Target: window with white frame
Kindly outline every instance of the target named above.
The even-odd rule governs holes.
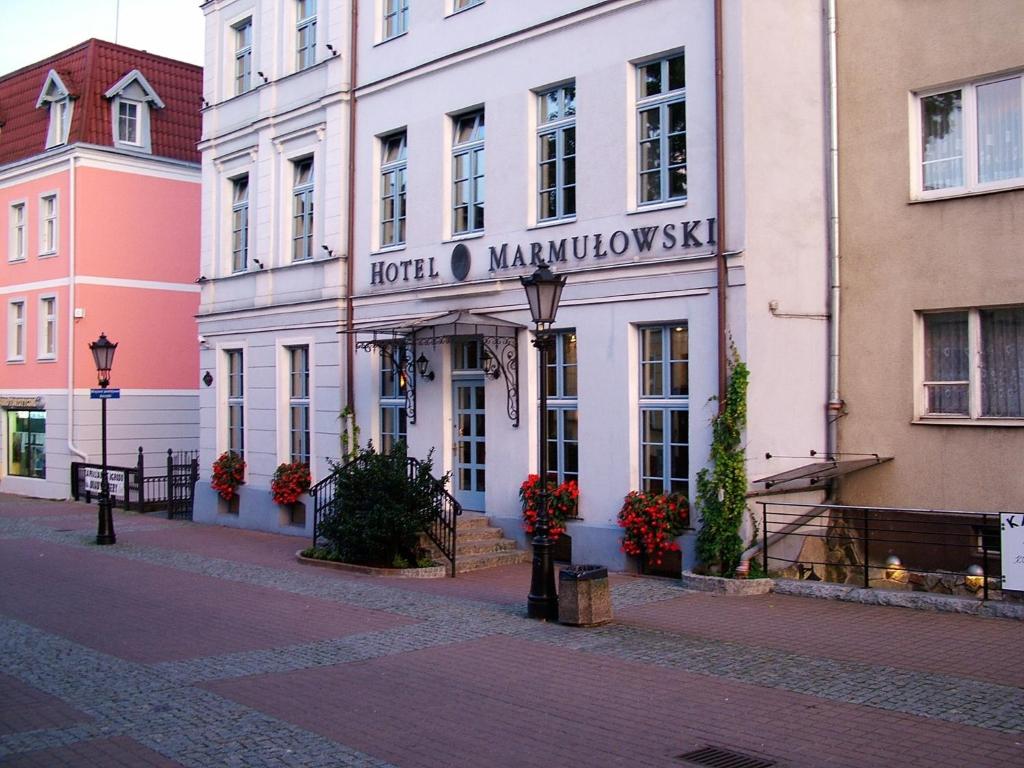
[[[687,193],[686,113],[685,59],[682,53],[637,65],[638,205],[645,205],[686,199]]]
[[[9,248],[8,255],[9,261],[18,261],[23,260],[27,257],[26,236],[26,204],[21,202],[11,204],[9,212]]]
[[[40,197],[40,232],[39,251],[40,255],[47,255],[55,253],[57,249],[58,221],[57,194],[50,194]]]
[[[317,14],[317,0],[295,0],[296,4],[296,70],[302,70],[312,66],[316,61],[316,36]]]
[[[984,419],[1024,418],[1024,306],[978,308],[926,313],[921,314],[923,333],[923,406],[921,410],[924,417]]]
[[[42,360],[52,360],[56,358],[57,350],[57,298],[53,296],[40,297],[38,321],[38,358]]]
[[[293,161],[294,181],[292,200],[292,261],[307,260],[313,258],[314,194],[314,166],[313,157]]]
[[[231,215],[232,229],[232,272],[242,272],[248,270],[249,216],[248,173],[232,180],[232,211]]]
[[[227,420],[226,424],[227,450],[231,451],[244,458],[245,442],[244,358],[243,350],[239,349],[225,350],[224,356],[227,378],[226,398]]]
[[[574,217],[576,213],[576,166],[575,83],[570,83],[538,94],[538,222]]]
[[[141,132],[139,127],[140,115],[140,103],[126,100],[119,100],[117,116],[117,141],[128,144],[139,145]]]
[[[289,424],[289,461],[310,464],[310,390],[309,347],[305,345],[287,347],[289,374],[288,394]]]
[[[8,322],[7,361],[18,362],[25,361],[25,338],[26,304],[24,300],[16,300],[8,302]]]
[[[252,86],[252,60],[253,24],[251,16],[239,22],[232,27],[234,34],[234,95],[240,95],[250,90]]]
[[[7,474],[11,476],[45,479],[46,475],[46,411],[37,411],[7,410],[0,412],[6,415],[7,447]]]
[[[679,493],[689,496],[689,439],[688,330],[684,324],[640,327],[639,391],[640,439],[640,482],[643,490],[659,493]]]
[[[546,369],[548,398],[547,403],[547,464],[550,477],[559,484],[571,480],[578,480],[579,468],[578,390],[577,338],[575,330],[559,331],[554,336],[554,344],[549,353]]]
[[[406,369],[407,363],[407,347],[403,344],[396,344],[381,348],[379,357],[380,361],[380,444],[382,453],[390,453],[398,442],[406,441],[407,436],[407,414],[406,405],[407,383]]]
[[[383,0],[383,9],[382,19],[383,23],[382,36],[383,40],[387,40],[403,34],[408,31],[409,0]]]
[[[452,231],[457,235],[484,230],[485,186],[485,115],[483,109],[453,117],[453,168]]]
[[[73,112],[73,103],[70,92],[55,70],[51,69],[48,73],[36,104],[36,108],[47,108],[49,112],[49,122],[45,146],[47,149],[67,143]]]
[[[916,190],[924,197],[983,191],[1024,184],[1024,94],[1024,77],[1018,74],[969,83],[939,92],[917,94],[918,107],[919,177]]]
[[[381,140],[382,153],[381,164],[380,242],[381,248],[405,244],[406,220],[407,152],[406,131],[401,131],[385,137]]]

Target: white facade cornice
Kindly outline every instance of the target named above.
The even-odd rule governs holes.
[[[24,159],[0,168],[0,187],[32,181],[67,169],[72,161],[76,159],[79,168],[88,167],[166,179],[200,183],[200,164],[147,155],[141,156],[98,145],[77,143],[62,149],[58,152],[47,152]]]

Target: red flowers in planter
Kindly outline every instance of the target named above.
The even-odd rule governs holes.
[[[626,497],[618,515],[618,523],[625,531],[622,538],[622,551],[632,556],[644,556],[651,565],[661,565],[666,552],[679,551],[679,545],[674,540],[686,529],[689,513],[687,500],[680,495],[669,495],[632,491]]]
[[[229,501],[235,496],[237,487],[244,483],[244,476],[246,464],[240,455],[232,451],[226,451],[219,456],[212,465],[211,486],[224,500]]]
[[[549,525],[549,537],[556,541],[566,529],[566,518],[577,518],[579,492],[578,485],[574,479],[558,484],[550,478],[547,482],[548,498],[547,508]],[[533,535],[536,528],[541,489],[540,477],[531,473],[521,486],[519,494],[522,506],[524,532]]]
[[[311,476],[309,466],[302,462],[281,463],[275,471],[271,483],[271,489],[274,502],[283,505],[289,505],[295,503],[301,495],[308,491],[311,485]]]

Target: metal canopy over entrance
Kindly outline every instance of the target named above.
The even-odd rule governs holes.
[[[519,426],[518,332],[526,327],[520,324],[487,315],[458,310],[407,321],[357,328],[342,332],[356,334],[355,348],[368,351],[376,348],[391,363],[396,374],[404,378],[406,389],[406,409],[409,423],[416,423],[416,386],[419,373],[417,362],[424,348],[448,345],[455,339],[474,338],[481,341],[484,352],[483,370],[486,376],[493,379],[504,377],[507,396],[507,413],[515,428]]]
[[[865,458],[841,460],[829,457],[753,481],[756,484],[764,484],[766,490],[774,488],[778,490],[806,490],[823,488],[827,480],[890,461],[893,457],[873,454]],[[768,458],[773,458],[769,453]]]

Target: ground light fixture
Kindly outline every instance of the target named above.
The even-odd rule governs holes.
[[[520,278],[526,296],[535,330],[533,343],[539,354],[538,461],[538,473],[540,480],[537,519],[534,530],[532,576],[527,608],[528,617],[545,620],[556,620],[558,616],[558,601],[555,585],[548,510],[549,495],[547,488],[547,372],[548,355],[555,339],[550,329],[555,319],[566,277],[554,275],[545,262],[530,276]]]
[[[98,501],[98,525],[96,541],[97,545],[108,545],[117,543],[113,524],[107,467],[107,422],[106,417],[107,397],[101,396],[101,476],[101,486]],[[114,356],[118,344],[110,342],[102,331],[98,340],[89,344],[95,362],[100,390],[106,390],[109,385]]]

